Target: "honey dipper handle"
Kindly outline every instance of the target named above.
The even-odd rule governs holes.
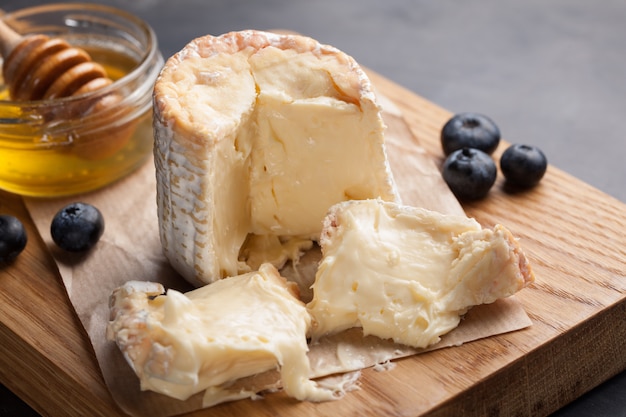
[[[5,59],[17,45],[23,40],[22,36],[9,27],[4,21],[5,20],[0,19],[0,55]]]

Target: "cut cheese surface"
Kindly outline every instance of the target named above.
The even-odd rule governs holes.
[[[313,300],[306,306],[314,319],[312,336],[316,338],[355,327],[362,327],[364,335],[373,335],[414,347],[426,347],[439,341],[441,336],[458,326],[462,315],[472,306],[494,302],[498,298],[511,296],[534,280],[530,267],[518,244],[504,227],[498,225],[493,229],[484,229],[474,220],[466,217],[446,215],[430,211],[374,199],[340,203],[331,208],[325,222],[321,240],[323,256],[313,284]]]
[[[299,256],[298,248],[305,251],[319,236],[324,216],[331,205],[346,200],[375,198],[396,201],[398,197],[384,148],[384,123],[369,80],[354,60],[340,51],[303,36],[279,35],[256,31],[245,31],[197,38],[167,61],[155,86],[154,103],[155,155],[158,211],[162,245],[169,261],[187,279],[197,285],[246,272],[267,261],[280,268],[286,260]]]
[[[142,390],[149,390],[182,400],[200,392],[205,392],[205,406],[236,398],[255,397],[256,392],[229,393],[227,385],[241,378],[279,368],[283,387],[286,393],[300,400],[321,401],[336,399],[333,390],[320,387],[309,379],[310,367],[307,356],[308,349],[306,337],[310,326],[310,318],[304,306],[293,293],[295,285],[288,283],[271,264],[263,264],[258,271],[229,278],[184,294],[170,289],[166,293],[160,284],[145,282],[130,282],[114,291],[111,300],[111,318],[107,330],[107,339],[115,341],[140,380]]]

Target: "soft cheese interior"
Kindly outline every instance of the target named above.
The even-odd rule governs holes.
[[[198,284],[256,269],[264,261],[280,267],[318,239],[323,219],[329,207],[340,201],[381,197],[386,200],[396,200],[397,196],[385,154],[383,139],[384,124],[367,78],[352,59],[332,48],[322,46],[307,38],[279,36],[255,32],[218,47],[231,49],[215,51],[214,38],[205,38],[186,48],[168,62],[155,88],[155,127],[159,212],[163,247],[170,261],[187,279]]]
[[[319,387],[315,382],[309,379],[310,367],[307,356],[308,348],[306,339],[311,320],[303,304],[294,293],[294,285],[287,282],[271,264],[263,264],[260,270],[217,282],[184,294],[170,289],[166,293],[160,284],[148,282],[129,282],[115,291],[111,298],[111,318],[107,330],[107,337],[117,343],[140,380],[142,389],[154,391],[182,400],[204,391],[204,407],[229,399],[255,397],[257,392],[244,390],[229,392],[228,385],[240,378],[279,368],[283,387],[288,394],[300,400],[323,401],[337,398],[332,390]]]
[[[463,314],[472,306],[489,303],[514,294],[534,280],[531,269],[517,242],[508,230],[501,226],[485,230],[473,219],[461,216],[446,215],[419,208],[409,207],[379,200],[342,202],[332,207],[326,220],[321,242],[323,257],[317,272],[313,289],[313,299],[307,306],[315,322],[312,331],[314,339],[354,327],[362,327],[363,333],[421,349],[437,342],[442,335],[457,327]]]

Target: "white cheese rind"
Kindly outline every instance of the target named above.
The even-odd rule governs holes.
[[[310,326],[310,318],[303,303],[299,301],[293,293],[295,285],[287,282],[271,264],[261,265],[260,271],[229,278],[184,294],[170,289],[163,295],[163,288],[159,283],[130,282],[117,289],[111,296],[111,317],[107,330],[107,339],[115,341],[140,380],[142,390],[149,390],[183,400],[199,392],[206,392],[206,406],[234,398],[228,390],[229,383],[279,367],[283,389],[287,394],[299,400],[322,401],[338,399],[333,390],[320,387],[309,378],[310,366],[307,356],[308,349],[306,337]],[[244,392],[240,395],[255,396],[256,392]]]
[[[252,270],[267,255],[254,242],[275,242],[287,247],[280,256],[270,255],[273,259],[292,259],[294,246],[308,246],[302,240],[314,241],[318,238],[326,211],[332,204],[349,199],[380,198],[387,200],[399,200],[384,148],[384,123],[368,78],[352,58],[332,47],[323,45],[307,37],[252,31],[245,31],[196,39],[167,61],[155,85],[154,108],[155,161],[157,182],[157,201],[161,240],[165,255],[177,271],[196,286]],[[249,235],[262,235],[262,239],[249,239]]]
[[[323,256],[313,284],[313,300],[306,306],[314,319],[312,336],[316,338],[354,327],[362,327],[364,334],[376,336],[413,347],[422,348],[438,342],[441,336],[458,326],[461,317],[471,306],[493,302],[499,298],[508,297],[532,282],[534,278],[527,261],[518,244],[504,227],[496,226],[493,230],[483,229],[475,220],[461,216],[453,216],[377,200],[343,202],[331,208],[326,219],[321,241]]]

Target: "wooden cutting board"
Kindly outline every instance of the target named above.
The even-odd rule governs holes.
[[[551,166],[540,186],[525,193],[506,193],[501,176],[487,200],[464,205],[465,211],[487,227],[502,222],[520,239],[537,275],[537,282],[517,295],[534,323],[529,328],[397,361],[396,368],[388,372],[363,371],[360,381],[361,389],[350,393],[340,401],[318,404],[298,403],[282,394],[272,395],[260,402],[241,401],[190,414],[201,416],[260,415],[283,415],[287,409],[290,416],[354,416],[547,415],[626,368],[626,318],[626,205]],[[115,404],[105,386],[89,341],[68,299],[55,265],[32,222],[26,221],[29,245],[13,264],[0,268],[0,381],[45,415],[106,416],[124,415]],[[370,73],[374,86],[400,109],[416,139],[436,164],[442,163],[438,132],[451,114],[376,74]],[[13,214],[24,220],[29,216],[20,197],[0,191],[0,212]],[[498,158],[505,145],[494,156]]]

